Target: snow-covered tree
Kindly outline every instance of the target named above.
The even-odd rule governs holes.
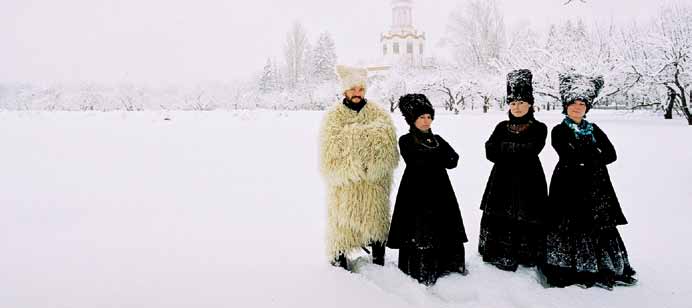
[[[140,111],[144,110],[144,102],[145,90],[137,85],[130,83],[120,84],[117,88],[117,100],[120,104],[123,109],[127,111]]]
[[[503,53],[501,63],[501,75],[505,76],[510,71],[516,69],[531,69],[533,76],[533,84],[536,103],[549,110],[559,102],[559,95],[557,92],[557,71],[561,69],[550,63],[556,59],[553,53],[557,46],[562,43],[558,38],[558,33],[557,26],[551,25],[549,29],[546,41],[543,44],[539,34],[534,31],[526,24],[518,24],[512,26],[508,36],[508,47],[507,52]]]
[[[336,74],[334,73],[334,69],[337,62],[337,58],[334,41],[333,40],[328,32],[320,34],[313,52],[313,56],[312,75],[317,82],[332,81],[336,79]]]
[[[433,92],[431,96],[435,97],[439,95],[440,99],[443,103],[443,108],[446,110],[451,111],[457,114],[462,110],[466,108],[466,104],[470,99],[471,92],[470,85],[467,80],[462,77],[458,70],[437,70],[426,85],[424,91],[427,92]]]
[[[377,81],[371,82],[373,88],[370,92],[379,94],[380,100],[383,104],[387,104],[391,113],[397,110],[399,98],[409,92],[406,78],[403,74],[393,73],[391,72],[384,76],[380,76]]]
[[[264,67],[261,75],[259,81],[259,91],[262,93],[269,93],[275,91],[280,90],[280,77],[277,66],[275,64],[271,59],[267,59],[267,61]]]
[[[611,31],[602,35],[602,29],[590,29],[580,20],[567,20],[559,25],[551,25],[545,39],[545,43],[541,44],[537,34],[532,31],[528,26],[514,26],[508,41],[510,47],[502,56],[501,71],[505,73],[513,69],[526,68],[531,70],[533,74],[534,92],[538,104],[549,110],[559,106],[559,84],[558,77],[560,73],[574,70],[584,74],[604,76],[607,82],[614,82],[609,85],[618,90],[616,78],[609,78],[618,72],[619,64],[613,54],[610,41]],[[614,94],[617,90],[611,90]]]
[[[672,109],[677,106],[692,126],[692,114],[690,110],[692,94],[692,4],[672,3],[662,7],[659,13],[659,19],[655,24],[653,36],[649,43],[654,52],[651,58],[654,69],[651,76],[654,80],[664,86],[668,91],[669,100],[666,114],[666,118],[672,118]]]
[[[305,71],[306,51],[308,44],[308,40],[306,32],[304,28],[300,22],[295,22],[286,37],[286,42],[284,46],[284,54],[286,63],[287,75],[287,86],[292,89],[296,88],[299,82],[304,76]]]
[[[315,80],[312,74],[312,68],[314,61],[314,51],[311,43],[307,40],[304,47],[303,52],[303,56],[302,71],[300,72],[298,82],[302,87],[313,88]]]
[[[446,40],[452,48],[454,58],[460,66],[464,68],[479,69],[487,71],[497,71],[497,63],[500,59],[501,54],[506,45],[505,38],[505,24],[496,0],[468,0],[452,12],[447,27],[447,35]]]

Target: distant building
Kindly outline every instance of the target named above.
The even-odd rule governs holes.
[[[391,0],[392,14],[392,23],[389,31],[382,33],[380,37],[380,56],[377,57],[378,63],[367,68],[373,72],[389,70],[393,66],[397,66],[413,68],[422,68],[425,64],[425,44],[426,40],[425,33],[417,30],[413,24],[412,0]]]

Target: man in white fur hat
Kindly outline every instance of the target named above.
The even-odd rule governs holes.
[[[341,80],[344,99],[327,112],[323,125],[320,138],[320,168],[328,186],[328,213],[327,252],[332,264],[348,269],[348,254],[362,247],[372,246],[372,263],[384,265],[385,243],[388,235],[390,220],[390,203],[389,198],[393,172],[399,160],[395,128],[389,114],[376,104],[365,99],[367,73],[366,69],[341,66],[337,66],[337,73]]]

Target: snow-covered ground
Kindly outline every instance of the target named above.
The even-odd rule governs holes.
[[[317,138],[323,112],[220,111],[216,112],[134,112],[88,113],[0,112],[0,308],[193,307],[637,307],[690,307],[692,300],[692,226],[692,128],[679,119],[667,121],[647,113],[593,112],[588,116],[607,133],[618,151],[618,161],[609,167],[615,188],[630,224],[620,228],[641,284],[634,287],[620,287],[611,292],[597,288],[544,289],[537,283],[535,270],[522,268],[515,273],[503,272],[483,263],[476,252],[480,216],[479,203],[491,166],[484,156],[483,144],[496,123],[506,117],[503,113],[484,114],[438,115],[432,129],[446,138],[461,155],[460,167],[450,172],[470,241],[467,245],[468,276],[450,275],[429,289],[415,282],[396,269],[396,250],[388,250],[386,267],[371,266],[363,254],[353,256],[357,274],[329,266],[324,254],[325,188],[317,169],[318,150]],[[558,158],[548,143],[541,157],[548,179]],[[562,119],[558,112],[539,112],[537,118],[552,127]],[[399,113],[393,115],[400,136],[408,129]],[[403,160],[395,176],[394,196],[404,165]]]

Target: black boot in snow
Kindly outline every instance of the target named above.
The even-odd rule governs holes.
[[[331,261],[331,265],[336,267],[340,267],[346,269],[344,270],[348,270],[348,263],[347,259],[344,254],[340,254],[340,255],[335,258],[335,259]]]
[[[633,277],[636,273],[637,272],[628,265],[624,268],[623,274],[615,276],[615,279],[616,285],[621,286],[631,286],[636,285],[638,281],[637,279]]]
[[[378,242],[374,242],[372,245],[372,260],[373,264],[375,264],[383,266],[385,261],[385,247],[384,243]]]
[[[616,280],[617,276],[613,273],[609,271],[604,271],[599,273],[595,276],[596,280],[595,285],[599,287],[607,290],[612,291],[614,287],[616,284]]]
[[[615,284],[619,286],[633,286],[637,284],[638,280],[635,278],[631,276],[619,276],[615,278]]]
[[[495,267],[501,270],[511,272],[516,272],[517,268],[518,270],[518,265],[517,263],[509,264],[505,264],[501,262],[494,262],[496,263],[492,263]]]
[[[467,276],[469,273],[467,268],[465,262],[459,267],[460,272],[459,273],[463,276]]]
[[[602,288],[609,291],[613,291],[615,283],[615,281],[613,280],[600,280],[595,283],[595,286]]]

